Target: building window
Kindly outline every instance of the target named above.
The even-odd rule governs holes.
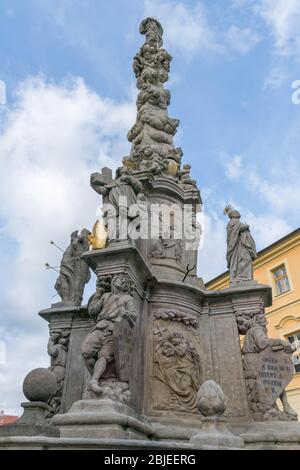
[[[272,270],[273,278],[276,290],[276,294],[279,295],[284,293],[290,291],[290,285],[285,265],[283,263],[282,265]]]
[[[293,355],[292,357],[292,361],[294,366],[295,373],[300,373],[300,331],[299,331],[295,333],[287,336],[288,341],[296,348],[296,350]]]

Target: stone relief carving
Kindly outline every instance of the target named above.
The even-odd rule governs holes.
[[[156,409],[163,410],[171,410],[185,412],[197,412],[197,393],[199,388],[201,371],[200,360],[200,355],[197,348],[197,330],[198,320],[194,317],[185,313],[165,310],[167,311],[158,311],[154,314],[153,343],[153,375],[155,380],[154,385],[154,405]]]
[[[150,253],[150,258],[159,259],[166,259],[175,260],[178,265],[182,264],[184,252],[184,244],[183,240],[177,237],[174,226],[172,224],[170,227],[170,237],[167,231],[165,236],[161,233],[157,239],[153,241],[152,247]]]
[[[50,337],[48,343],[47,352],[51,359],[50,365],[49,369],[53,372],[56,377],[58,386],[56,392],[50,399],[48,403],[51,408],[51,412],[49,412],[48,417],[51,417],[55,414],[59,413],[60,411],[62,393],[65,375],[65,370],[66,366],[67,356],[69,345],[70,329],[56,329],[50,332]]]
[[[170,91],[163,87],[168,78],[172,56],[162,47],[162,37],[163,31],[159,22],[154,18],[146,18],[142,23],[140,28],[141,34],[145,35],[146,40],[134,58],[133,69],[136,76],[139,91],[137,99],[137,116],[136,121],[128,133],[128,140],[132,143],[130,155],[123,157],[123,166],[118,168],[114,179],[107,168],[103,169],[101,173],[96,172],[91,175],[91,186],[99,194],[103,196],[103,217],[105,229],[108,233],[107,244],[133,238],[131,228],[136,233],[137,221],[133,221],[129,212],[132,205],[139,204],[147,201],[147,183],[144,189],[139,179],[145,179],[144,171],[152,178],[159,177],[171,180],[179,184],[183,190],[197,189],[196,183],[190,176],[190,166],[186,164],[181,171],[182,149],[174,147],[173,139],[180,121],[167,115],[171,97]],[[182,246],[178,241],[168,243],[163,236],[157,243],[157,247],[153,250],[154,256],[173,259],[181,264],[182,252]],[[123,226],[119,221],[124,221]]]
[[[199,325],[199,321],[198,318],[187,313],[179,311],[163,310],[159,310],[154,313],[154,318],[157,320],[161,319],[162,320],[169,320],[173,322],[181,322],[186,326],[190,326],[194,328],[195,329],[197,329]]]
[[[237,322],[240,334],[245,335],[242,348],[244,372],[245,376],[249,403],[254,419],[258,421],[287,420],[297,420],[297,415],[288,402],[285,388],[291,380],[293,373],[293,367],[291,357],[293,349],[289,343],[278,338],[268,338],[267,329],[267,322],[265,318],[263,310],[259,312],[247,312],[237,317]],[[280,411],[276,403],[279,397],[282,403],[283,411]]]
[[[230,276],[231,286],[236,286],[241,285],[246,282],[253,281],[253,261],[257,256],[255,243],[250,232],[249,225],[241,223],[240,220],[241,215],[238,211],[233,209],[230,205],[224,209],[224,213],[227,214],[230,220],[227,225],[227,252],[226,256],[227,260],[227,265],[230,271]]]
[[[89,316],[94,319],[95,323],[82,345],[82,353],[87,367],[92,376],[88,387],[91,397],[100,397],[104,396],[117,397],[119,401],[130,402],[130,393],[128,383],[120,381],[120,375],[116,369],[116,350],[115,331],[117,323],[124,321],[128,322],[129,327],[133,328],[136,317],[136,313],[131,292],[131,284],[127,275],[114,275],[111,281],[107,278],[98,281],[97,286],[97,291],[90,300],[88,307]]]
[[[59,276],[55,284],[55,288],[63,301],[55,305],[74,306],[80,306],[82,301],[83,293],[85,285],[90,279],[90,271],[88,266],[81,256],[83,253],[89,250],[89,243],[88,238],[91,234],[88,230],[83,229],[80,234],[75,230],[71,235],[71,239],[70,244],[64,252],[61,262]]]
[[[127,160],[128,164],[138,169],[153,171],[158,174],[170,175],[168,169],[171,161],[179,164],[176,168],[176,175],[178,172],[182,154],[181,149],[175,149],[173,139],[180,121],[169,117],[167,109],[170,103],[171,93],[162,86],[167,81],[172,58],[168,52],[162,48],[162,38],[163,30],[159,22],[154,18],[147,18],[141,23],[140,32],[146,36],[146,41],[134,58],[133,68],[137,81],[137,86],[140,91],[137,98],[137,118],[136,122],[128,133],[128,140],[133,143],[131,153]],[[151,153],[155,163],[154,168],[147,162]]]
[[[191,178],[190,173],[191,167],[192,166],[188,164],[184,164],[181,171],[180,170],[178,174],[179,178],[179,183],[184,186],[184,188],[188,189],[191,188],[197,188],[197,184],[195,180]]]

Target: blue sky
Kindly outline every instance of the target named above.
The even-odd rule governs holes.
[[[224,205],[230,203],[238,207],[251,228],[259,249],[299,226],[300,198],[299,156],[300,142],[300,106],[292,103],[292,82],[300,78],[300,2],[296,0],[212,0],[193,1],[158,0],[112,0],[0,0],[0,79],[6,83],[7,103],[0,107],[0,150],[1,172],[0,241],[1,281],[0,340],[6,343],[7,363],[0,366],[0,408],[10,411],[18,410],[24,373],[34,367],[46,365],[47,325],[36,314],[53,302],[55,274],[44,270],[43,262],[58,264],[60,255],[48,244],[51,239],[66,247],[69,235],[75,228],[92,227],[99,199],[89,187],[89,174],[107,163],[115,168],[130,148],[125,136],[135,119],[136,87],[131,65],[133,57],[144,40],[138,32],[140,20],[147,15],[158,16],[164,27],[164,45],[173,57],[168,87],[173,95],[169,115],[182,121],[175,142],[183,148],[185,161],[191,163],[193,176],[198,181],[205,204],[204,242],[199,255],[199,274],[207,280],[225,270],[225,218],[222,213]],[[94,289],[93,280],[86,291],[86,298]]]

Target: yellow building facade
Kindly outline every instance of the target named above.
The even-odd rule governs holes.
[[[261,284],[269,284],[272,288],[272,294],[273,302],[271,307],[266,308],[266,316],[268,323],[268,332],[270,337],[283,339],[293,344],[297,351],[293,354],[294,372],[294,376],[287,388],[287,392],[290,404],[298,414],[298,420],[300,417],[300,228],[294,231],[259,252],[258,256],[253,265],[253,275],[255,280]],[[207,283],[206,287],[211,290],[220,290],[229,287],[229,272],[227,271]]]

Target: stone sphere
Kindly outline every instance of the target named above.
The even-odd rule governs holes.
[[[46,368],[38,368],[31,371],[25,378],[23,384],[23,392],[26,398],[31,402],[38,401],[42,402],[46,402],[56,393],[57,387],[57,381],[56,377],[52,371]]]

